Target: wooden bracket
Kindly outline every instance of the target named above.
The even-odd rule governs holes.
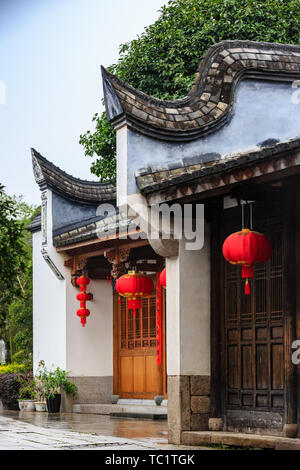
[[[130,248],[116,248],[118,249],[111,250],[104,253],[104,255],[111,264],[112,266],[111,276],[115,279],[126,273],[126,268],[125,264],[129,257],[130,253]]]
[[[64,264],[67,267],[71,268],[71,283],[74,287],[78,287],[76,281],[79,276],[83,274],[86,268],[87,260],[86,258],[78,258],[74,257],[65,261]]]

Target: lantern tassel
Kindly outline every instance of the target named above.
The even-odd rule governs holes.
[[[245,295],[250,295],[250,285],[247,277],[245,284]]]

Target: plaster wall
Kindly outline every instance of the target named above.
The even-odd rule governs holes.
[[[75,296],[79,291],[68,282],[66,295],[67,299],[66,338],[66,356],[67,368],[71,376],[97,376],[105,377],[113,375],[113,304],[112,287],[104,280],[92,280],[87,287],[87,292],[93,293],[93,300],[87,303],[87,307],[91,313],[84,328],[80,322],[80,318],[75,314],[79,307],[79,303]]]
[[[167,285],[171,285],[173,289],[167,289],[167,297],[166,301],[167,309],[167,376],[192,375],[210,376],[210,258],[209,227],[206,223],[204,245],[202,249],[197,251],[185,249],[185,240],[179,241],[179,256],[166,258],[167,280]]]
[[[48,368],[54,368],[58,366],[69,371],[69,376],[80,377],[111,377],[113,368],[113,341],[112,324],[113,312],[111,286],[100,280],[92,281],[88,288],[94,295],[94,299],[89,305],[91,314],[84,329],[81,325],[80,320],[76,314],[79,304],[76,298],[78,291],[70,282],[71,276],[70,270],[64,266],[65,255],[57,252],[52,242],[53,218],[52,208],[53,196],[52,191],[47,190],[47,245],[42,245],[42,231],[33,234],[33,312],[34,370],[36,372],[39,360],[44,360]],[[41,252],[43,246],[51,259],[63,276],[63,281],[57,278],[44,259]]]
[[[53,368],[58,366],[65,369],[66,363],[66,281],[58,279],[52,271],[44,259],[41,253],[42,245],[42,231],[33,233],[33,355],[34,371],[37,370],[39,361],[43,360],[48,368]],[[52,193],[48,189],[47,194],[47,238],[48,242],[47,249],[48,253],[61,270],[64,271],[63,262],[60,255],[58,256],[49,242],[52,237],[51,217],[49,215],[51,211]]]

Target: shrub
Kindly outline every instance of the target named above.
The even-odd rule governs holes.
[[[12,374],[29,372],[31,368],[31,367],[25,364],[20,364],[10,363],[12,364],[0,365],[0,375],[3,374]]]
[[[58,367],[54,370],[48,370],[45,365],[44,361],[40,361],[39,368],[36,378],[38,380],[40,392],[46,399],[53,398],[63,390],[66,394],[75,396],[77,393],[77,389],[76,385],[67,378],[67,371],[63,370]]]
[[[35,381],[32,376],[28,375],[24,378],[25,377],[18,377],[17,380],[19,381],[20,385],[18,396],[20,400],[32,400],[35,398],[36,394],[36,385]]]
[[[18,403],[18,399],[20,387],[20,379],[26,380],[28,376],[32,378],[31,374],[18,374],[9,373],[5,374],[0,374],[0,399],[5,409],[14,410],[19,410]]]

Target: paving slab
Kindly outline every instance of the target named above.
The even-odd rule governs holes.
[[[140,403],[141,404],[121,404],[73,404],[73,412],[76,413],[93,414],[108,415],[118,417],[130,417],[134,418],[155,419],[163,419],[167,420],[167,406],[159,406]]]
[[[112,418],[108,416],[92,415],[85,415],[63,414],[51,415],[47,413],[23,412],[3,412],[0,416],[0,450],[7,450],[21,449],[26,450],[134,450],[200,450],[199,447],[169,445],[167,439],[167,422]]]

